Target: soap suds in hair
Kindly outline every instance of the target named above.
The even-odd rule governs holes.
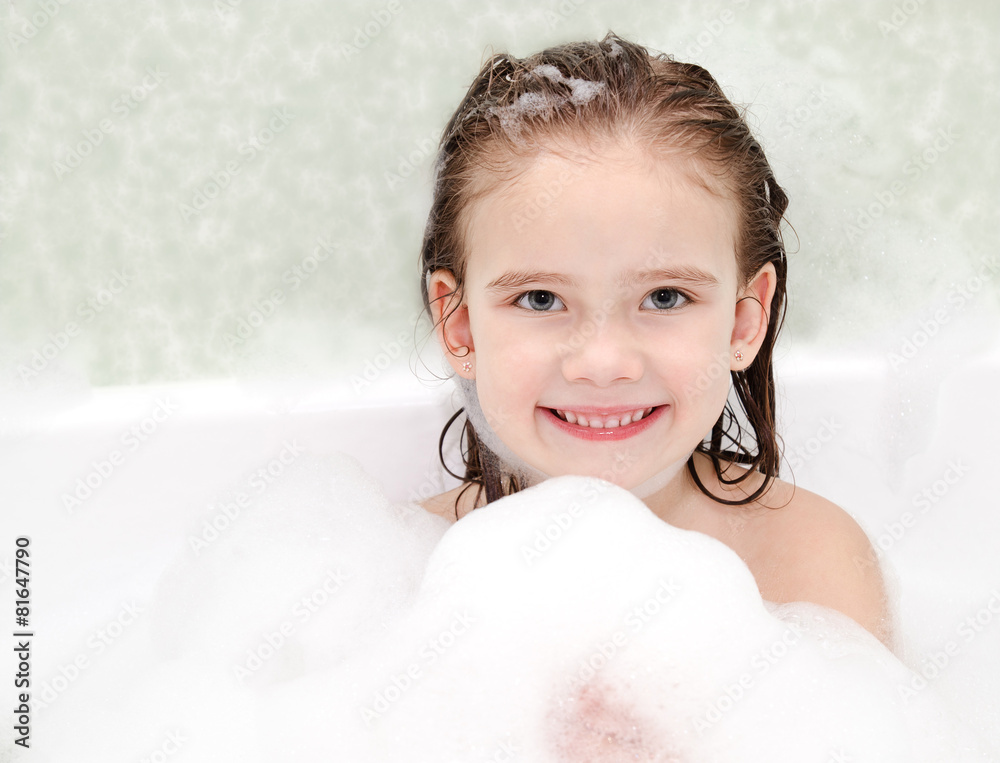
[[[488,110],[489,114],[497,117],[503,130],[516,139],[520,134],[524,120],[538,118],[547,119],[550,114],[567,103],[571,103],[578,108],[587,104],[606,88],[605,82],[596,82],[573,77],[567,77],[554,65],[547,64],[534,67],[527,75],[536,79],[544,78],[554,83],[563,84],[570,88],[570,94],[546,92],[527,92],[520,95],[514,103],[506,106],[492,107]]]
[[[555,83],[563,83],[569,86],[572,92],[568,100],[575,105],[580,106],[590,102],[593,98],[605,88],[605,83],[564,76],[556,66],[549,64],[536,67],[531,71],[531,75],[537,78],[544,77]]]

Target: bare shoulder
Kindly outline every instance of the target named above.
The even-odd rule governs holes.
[[[765,599],[778,602],[807,601],[830,607],[846,614],[893,649],[887,592],[877,556],[867,535],[850,514],[839,506],[815,493],[779,480],[775,483],[768,506],[777,506],[761,516],[757,564],[762,568],[757,582]]]
[[[419,502],[420,506],[433,515],[441,517],[453,523],[473,509],[477,495],[477,487],[468,482],[453,489]]]
[[[705,497],[699,503],[700,517],[708,517],[705,531],[732,547],[752,571],[763,599],[779,603],[805,601],[827,606],[851,617],[893,650],[894,637],[886,588],[878,558],[866,533],[848,512],[833,502],[813,492],[776,478],[761,497],[749,505],[725,506]],[[762,486],[764,476],[735,463],[726,464],[725,479],[744,478],[740,483],[726,484],[718,479],[707,458],[698,460],[699,475],[714,494],[727,499],[746,499]]]

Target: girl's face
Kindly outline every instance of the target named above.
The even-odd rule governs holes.
[[[629,489],[686,459],[718,419],[728,395],[730,370],[749,366],[764,337],[776,274],[768,264],[745,290],[738,287],[733,203],[714,195],[689,177],[690,168],[677,159],[654,159],[635,150],[612,146],[588,154],[546,153],[533,160],[524,173],[477,202],[470,211],[467,242],[468,262],[463,305],[437,331],[455,372],[476,380],[481,406],[497,435],[523,460],[549,475],[580,474],[598,476]],[[430,294],[432,301],[455,289],[453,274],[442,270],[432,275]],[[439,321],[448,298],[434,303]]]

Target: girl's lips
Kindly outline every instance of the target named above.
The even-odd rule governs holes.
[[[626,439],[640,434],[658,420],[669,406],[664,404],[653,408],[650,414],[637,421],[624,426],[609,428],[601,428],[585,427],[562,420],[550,408],[541,408],[542,415],[564,432],[579,439],[594,441],[614,441]]]

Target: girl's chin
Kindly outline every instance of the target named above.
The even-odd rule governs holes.
[[[641,472],[624,468],[617,470],[613,467],[609,468],[604,466],[590,468],[577,466],[561,465],[557,466],[553,465],[550,469],[540,469],[549,479],[561,476],[581,476],[597,478],[611,483],[626,490],[632,490],[639,487],[662,472],[650,472],[645,470]]]
[[[550,464],[548,469],[536,467],[549,478],[561,476],[585,476],[597,478],[607,481],[642,498],[661,489],[674,479],[684,468],[691,454],[687,452],[671,463],[649,466],[641,469],[635,465],[625,466],[621,461],[618,466],[609,467],[604,464],[587,466],[579,464]]]

